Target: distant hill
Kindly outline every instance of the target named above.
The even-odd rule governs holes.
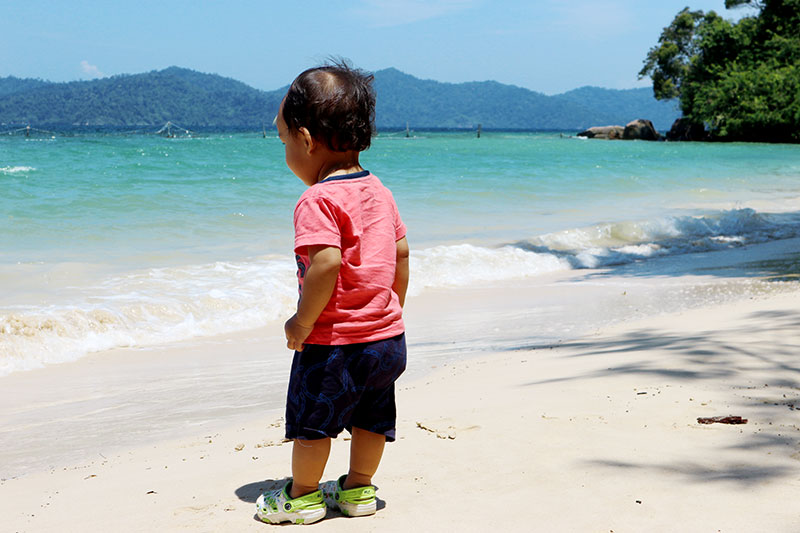
[[[419,79],[394,69],[386,69],[375,73],[375,85],[378,96],[376,115],[378,124],[390,127],[404,126],[407,122],[414,128],[436,127],[451,128],[470,128],[480,124],[487,128],[513,128],[518,129],[537,128],[576,128],[580,118],[571,113],[573,105],[553,100],[543,94],[514,86],[491,81],[453,84]]]
[[[271,122],[280,101],[280,94],[261,91],[235,80],[171,66],[165,70],[133,75],[121,75],[96,80],[64,83],[49,83],[25,89],[0,97],[0,122],[7,123],[41,125],[138,126],[161,125],[169,119],[182,125],[201,126],[260,126],[263,120]]]
[[[658,130],[668,130],[674,121],[681,116],[677,100],[667,101],[661,101],[654,99],[652,87],[622,90],[615,90],[586,86],[552,97],[552,98],[571,103],[597,114],[597,118],[593,120],[591,125],[611,125],[616,124],[623,125],[636,118],[645,118],[651,120]]]
[[[0,97],[17,92],[26,91],[39,87],[50,84],[50,82],[37,79],[23,79],[10,76],[4,78],[0,78]]]
[[[377,97],[377,123],[386,127],[403,127],[406,123],[415,128],[436,127],[469,128],[481,124],[484,128],[511,129],[582,129],[592,126],[614,124],[624,125],[638,117],[652,120],[656,128],[668,129],[674,120],[680,116],[673,103],[654,100],[651,88],[616,90],[586,87],[555,96],[549,96],[512,85],[506,85],[491,81],[452,84],[419,79],[392,68],[375,72]]]
[[[165,70],[86,81],[59,83],[9,77],[0,79],[0,123],[42,126],[159,126],[170,120],[186,127],[259,127],[272,122],[286,88],[264,92],[232,79],[171,66]],[[582,129],[594,125],[624,124],[636,118],[650,118],[659,129],[666,129],[679,114],[671,103],[655,101],[651,89],[612,90],[586,87],[555,96],[549,96],[522,88],[491,81],[452,84],[420,79],[390,68],[375,72],[375,86],[378,97],[376,121],[379,128],[404,128],[407,122],[413,129],[436,128],[472,128],[480,124],[485,128],[506,129]]]

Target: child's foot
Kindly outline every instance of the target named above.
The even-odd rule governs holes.
[[[341,487],[347,475],[343,475],[336,481],[330,481],[323,484],[321,490],[326,504],[332,508],[338,508],[343,515],[353,517],[370,515],[376,513],[376,489],[373,485],[358,487],[346,490]]]
[[[256,504],[258,517],[264,522],[275,524],[287,521],[296,524],[308,524],[313,523],[325,517],[326,511],[326,506],[323,500],[322,492],[318,490],[309,494],[292,499],[288,496],[291,486],[291,479],[283,488],[263,493],[257,500]]]

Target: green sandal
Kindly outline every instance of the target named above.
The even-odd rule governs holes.
[[[376,513],[376,489],[373,485],[358,487],[346,490],[341,487],[347,476],[343,475],[336,481],[329,481],[323,484],[321,491],[326,504],[331,508],[338,509],[343,515],[353,517],[370,515]]]
[[[326,506],[323,500],[322,492],[319,490],[292,500],[289,496],[292,481],[290,479],[282,489],[277,489],[270,492],[266,492],[259,496],[256,503],[258,518],[265,522],[275,524],[288,521],[295,524],[311,524],[325,517],[326,513]]]

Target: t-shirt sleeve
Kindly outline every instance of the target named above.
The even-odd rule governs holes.
[[[341,249],[341,231],[337,223],[336,208],[332,203],[322,198],[311,197],[313,198],[303,199],[297,204],[294,214],[295,240],[295,253],[299,253],[304,247],[316,245],[324,245],[337,247]]]

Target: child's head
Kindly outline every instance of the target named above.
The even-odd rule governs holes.
[[[290,133],[295,134],[302,128],[306,128],[314,139],[322,142],[330,149],[337,152],[355,151],[360,152],[366,150],[370,145],[374,129],[375,105],[375,94],[372,86],[373,76],[339,61],[334,64],[309,69],[300,74],[291,85],[282,104],[282,117]]]

